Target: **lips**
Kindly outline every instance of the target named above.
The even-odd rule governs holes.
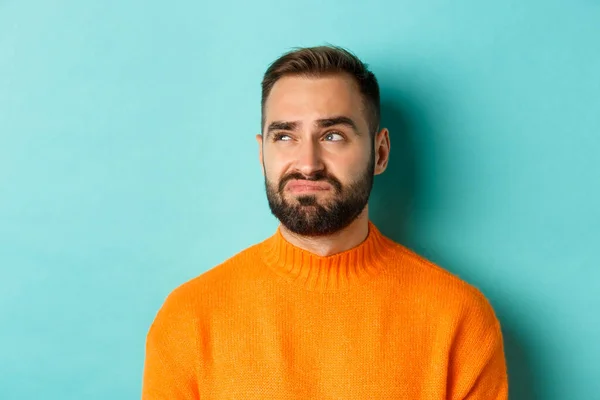
[[[287,185],[287,190],[294,192],[301,192],[322,191],[331,190],[331,185],[326,182],[318,181],[296,180],[291,180]]]

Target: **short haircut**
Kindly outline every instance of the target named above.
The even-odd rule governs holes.
[[[378,83],[375,76],[359,58],[347,50],[336,46],[319,46],[317,47],[297,48],[283,55],[272,63],[265,73],[262,82],[261,117],[261,132],[264,131],[265,119],[265,107],[266,101],[275,83],[284,76],[294,76],[317,77],[339,74],[348,74],[355,80],[363,99],[363,107],[371,136],[374,137],[379,128],[380,114],[380,95]]]

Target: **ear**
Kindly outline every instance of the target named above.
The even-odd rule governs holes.
[[[383,128],[380,132],[376,134],[375,139],[374,149],[375,153],[375,163],[374,174],[378,175],[382,173],[386,170],[388,164],[390,152],[390,145],[389,132],[387,128]]]
[[[261,134],[257,134],[256,137],[259,149],[259,163],[260,163],[263,175],[264,176],[265,174],[263,158],[263,150],[262,152],[263,146],[263,139]]]

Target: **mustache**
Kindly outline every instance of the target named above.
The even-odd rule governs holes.
[[[309,177],[307,177],[298,172],[290,173],[280,180],[278,189],[280,193],[282,193],[286,184],[291,180],[296,180],[319,181],[324,181],[330,183],[335,189],[337,193],[341,192],[342,188],[341,182],[336,178],[327,174],[324,172],[320,171]]]

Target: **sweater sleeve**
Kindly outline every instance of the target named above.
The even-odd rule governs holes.
[[[449,382],[450,398],[454,400],[508,400],[508,382],[502,335],[500,325],[490,305],[482,294],[478,300],[477,305],[466,310],[468,314],[455,339],[450,361]]]
[[[198,367],[197,362],[198,353],[197,348],[197,331],[194,314],[190,309],[190,303],[180,293],[174,292],[166,300],[157,314],[148,332],[146,339],[146,350],[143,375],[142,390],[142,400],[186,400],[199,399],[197,376]]]

